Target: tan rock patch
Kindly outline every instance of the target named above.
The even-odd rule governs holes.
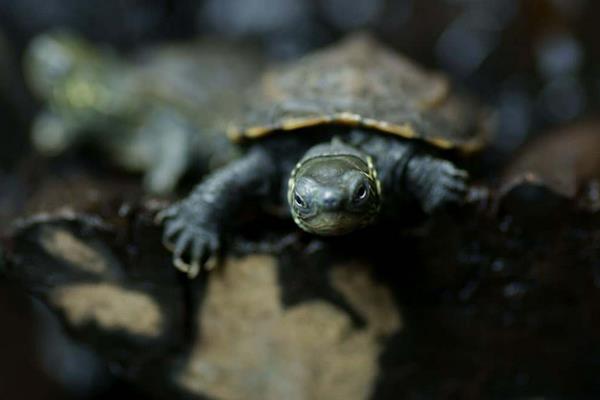
[[[282,309],[274,259],[263,256],[253,256],[240,260],[230,261],[220,272],[211,275],[203,308],[200,312],[200,336],[188,362],[181,370],[175,372],[175,380],[190,391],[223,399],[361,399],[369,397],[378,370],[377,361],[381,351],[381,338],[400,327],[398,313],[386,288],[372,282],[363,268],[352,268],[353,273],[333,271],[335,284],[344,290],[361,293],[351,293],[350,300],[369,322],[366,329],[356,329],[347,314],[325,301],[313,301],[286,309]]]
[[[112,331],[122,330],[133,335],[149,338],[156,338],[161,335],[165,325],[159,305],[148,295],[142,292],[124,289],[115,284],[103,283],[86,283],[65,285],[53,290],[50,294],[50,303],[63,310],[69,323],[77,327],[92,323],[105,330]]]
[[[52,256],[65,261],[84,272],[100,275],[106,274],[113,269],[110,264],[112,257],[108,254],[102,253],[91,245],[73,235],[72,233],[65,229],[53,227],[43,227],[40,233],[39,239],[42,247]]]

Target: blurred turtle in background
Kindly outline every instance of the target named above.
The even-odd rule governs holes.
[[[47,155],[58,155],[77,143],[100,147],[119,165],[130,171],[143,172],[145,189],[155,193],[169,192],[193,160],[202,160],[213,166],[222,164],[234,156],[235,150],[220,133],[224,128],[217,128],[227,120],[226,116],[236,108],[239,90],[252,80],[261,68],[261,59],[257,51],[247,46],[208,39],[188,44],[162,46],[145,51],[127,60],[108,49],[95,47],[76,35],[62,31],[42,35],[34,39],[27,50],[25,60],[26,75],[30,88],[47,104],[32,125],[32,142],[37,149]]]
[[[378,218],[398,217],[413,209],[429,214],[449,204],[463,202],[467,191],[467,174],[445,158],[454,153],[471,153],[481,149],[488,142],[489,114],[470,99],[453,92],[447,79],[439,74],[427,72],[404,57],[391,51],[366,34],[358,34],[331,47],[306,56],[288,65],[268,71],[247,100],[247,108],[242,114],[238,125],[230,130],[231,136],[244,144],[245,156],[210,175],[185,199],[160,213],[158,219],[165,219],[165,244],[174,251],[174,264],[192,276],[218,251],[224,238],[236,220],[239,210],[249,203],[259,203],[269,209],[281,209],[302,229],[313,234],[329,236],[346,234],[371,224]],[[189,262],[183,262],[183,256],[189,256]]]

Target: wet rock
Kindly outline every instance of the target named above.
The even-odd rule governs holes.
[[[382,224],[347,237],[322,240],[297,232],[289,237],[290,226],[270,220],[247,224],[222,266],[192,282],[184,278],[171,265],[170,254],[160,245],[160,229],[152,217],[166,202],[139,199],[139,192],[125,182],[82,175],[60,184],[61,179],[44,179],[26,209],[38,212],[14,225],[5,243],[7,275],[50,308],[72,337],[98,354],[116,374],[158,398],[420,398],[476,398],[556,395],[571,398],[597,394],[600,325],[596,321],[600,300],[598,256],[600,249],[598,195],[597,122],[592,121],[539,138],[511,161],[501,177],[499,190],[482,187],[499,212],[487,213],[469,207],[432,219],[429,225],[414,233],[400,233],[399,227]],[[73,191],[57,190],[67,184]]]
[[[218,398],[241,398],[322,397],[365,398],[373,391],[380,371],[378,359],[384,350],[385,340],[402,329],[401,315],[389,287],[373,277],[367,265],[360,263],[314,261],[304,247],[292,238],[279,247],[294,247],[289,259],[301,261],[289,264],[285,256],[247,255],[239,250],[216,271],[192,283],[172,268],[170,254],[160,243],[161,230],[152,217],[165,203],[149,199],[143,204],[135,200],[136,186],[118,179],[111,181],[81,171],[69,177],[45,177],[23,207],[31,214],[13,223],[5,244],[8,262],[4,271],[12,280],[41,301],[56,315],[71,336],[101,357],[114,373],[160,398],[202,398],[209,395]]]
[[[0,266],[0,313],[3,327],[0,338],[3,344],[2,359],[0,366],[0,373],[3,377],[0,386],[0,397],[8,399],[20,397],[34,399],[46,400],[61,398],[64,394],[60,387],[42,367],[40,357],[38,353],[39,339],[35,332],[35,328],[38,322],[33,311],[30,303],[19,288],[2,277],[2,266]],[[24,384],[24,382],[35,382],[35,384]]]
[[[544,218],[554,213],[563,213],[562,203],[582,201],[592,208],[595,203],[594,184],[600,177],[600,123],[594,119],[555,130],[532,141],[511,161],[504,172],[499,185],[498,206],[510,209],[510,213],[525,217]]]
[[[8,240],[8,275],[54,310],[71,335],[94,350],[120,375],[159,398],[241,398],[387,398],[428,396],[489,397],[500,392],[509,397],[526,394],[565,393],[567,397],[592,393],[600,329],[594,318],[599,300],[597,255],[600,250],[598,215],[579,209],[575,201],[564,201],[559,210],[575,217],[525,232],[508,223],[502,227],[506,218],[515,218],[508,209],[498,220],[468,214],[437,218],[420,237],[399,236],[396,227],[380,226],[366,233],[317,245],[293,239],[273,256],[261,254],[231,256],[221,268],[193,282],[183,279],[170,264],[170,255],[160,244],[160,231],[151,218],[161,203],[150,202],[147,206],[131,203],[95,214],[93,205],[86,212],[55,212],[23,220]],[[590,375],[580,375],[581,369],[590,371]]]
[[[365,265],[334,265],[324,277],[331,281],[332,289],[347,301],[364,323],[357,326],[352,315],[321,298],[286,306],[283,302],[277,262],[273,258],[257,255],[228,261],[190,294],[174,268],[169,266],[169,255],[162,247],[154,245],[159,239],[148,210],[137,213],[125,226],[133,231],[128,235],[119,232],[119,225],[83,214],[47,215],[23,220],[12,236],[8,273],[52,309],[77,339],[91,346],[108,362],[117,363],[128,378],[149,390],[221,398],[365,398],[372,392],[379,372],[378,359],[383,349],[384,339],[402,328],[401,319],[389,288],[373,280]],[[148,382],[148,375],[160,374],[161,379]],[[133,254],[127,251],[130,246],[139,248]]]
[[[282,303],[276,263],[274,259],[261,256],[253,256],[240,260],[232,260],[225,265],[222,273],[216,273],[209,278],[199,322],[199,336],[185,365],[173,373],[177,382],[190,391],[216,398],[276,399],[285,398],[368,398],[379,370],[377,361],[383,348],[383,340],[399,330],[401,323],[389,289],[374,282],[364,266],[340,266],[331,270],[333,285],[359,310],[366,321],[365,328],[357,328],[350,317],[341,310],[323,301],[310,301],[286,308]]]
[[[14,276],[34,294],[41,297],[84,341],[90,341],[118,359],[148,358],[170,346],[182,335],[181,288],[178,284],[176,275],[169,270],[147,271],[129,268],[124,261],[134,257],[126,252],[128,246],[123,242],[125,254],[120,257],[111,249],[118,237],[114,229],[99,219],[91,216],[64,213],[52,216],[43,215],[21,222],[12,241],[12,265],[7,272]],[[159,285],[151,280],[157,278],[163,282]],[[148,351],[144,346],[152,344],[152,351]],[[141,263],[148,261],[142,256]]]

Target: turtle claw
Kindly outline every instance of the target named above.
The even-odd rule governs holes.
[[[454,167],[452,164],[448,163],[451,167],[451,170],[449,171],[450,175],[451,175],[457,178],[461,178],[465,180],[469,178],[469,174],[467,171]]]
[[[210,257],[206,262],[204,265],[204,267],[207,271],[211,271],[215,269],[217,267],[218,263],[218,261],[216,257]]]
[[[167,238],[166,240],[163,236],[162,243],[162,244],[168,251],[173,252],[174,248],[174,244],[170,241]]]
[[[465,179],[467,179],[468,175],[455,175],[449,179],[443,182],[444,188],[448,192],[463,197],[467,194],[468,190],[468,186],[466,183]]]
[[[211,271],[216,268],[218,263],[216,257],[210,257],[203,265],[197,260],[192,259],[189,263],[184,261],[181,257],[173,257],[173,263],[174,267],[187,275],[189,279],[193,279],[197,277],[203,269],[206,271]]]
[[[175,268],[182,272],[187,274],[188,278],[193,279],[199,275],[201,268],[200,264],[197,262],[186,263],[182,258],[177,258],[173,257],[173,264]]]
[[[179,220],[174,220],[165,227],[163,237],[163,242],[171,243],[170,239],[173,235],[182,230],[186,227],[184,221],[177,219]]]
[[[209,228],[211,224],[207,223],[207,219],[203,218],[197,213],[191,213],[184,203],[174,205],[161,211],[154,217],[164,225],[162,244],[173,253],[173,265],[179,270],[187,274],[191,278],[195,278],[203,269],[210,270],[217,264],[213,259],[219,248],[219,240],[217,232]]]
[[[174,205],[170,207],[168,207],[163,209],[157,213],[156,214],[154,218],[154,222],[157,224],[161,224],[167,219],[176,216],[177,212],[177,207],[178,206]]]
[[[420,194],[421,203],[424,211],[429,214],[445,207],[451,204],[460,204],[465,201],[468,191],[468,186],[467,181],[469,177],[468,172],[458,168],[449,161],[429,158],[424,158],[418,166],[422,169],[417,178],[418,190]]]
[[[465,201],[468,190],[467,180],[469,176],[468,172],[457,168],[452,164],[450,162],[444,161],[440,170],[440,174],[437,191],[438,193],[438,201],[436,204],[435,208],[451,203],[459,204]]]

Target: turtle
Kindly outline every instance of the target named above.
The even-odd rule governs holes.
[[[345,235],[372,224],[380,218],[393,218],[414,210],[426,216],[453,204],[465,203],[468,190],[468,173],[451,162],[445,154],[469,155],[484,147],[488,141],[492,113],[472,97],[452,89],[449,80],[443,74],[429,71],[365,33],[360,33],[284,64],[268,68],[246,95],[245,107],[228,128],[227,135],[243,149],[243,156],[206,176],[189,195],[159,212],[156,219],[164,224],[163,243],[172,251],[174,265],[191,277],[214,265],[236,223],[239,211],[249,204],[257,204],[271,210],[280,210],[307,233],[323,236]]]
[[[119,54],[109,47],[92,44],[82,37],[68,30],[58,30],[45,33],[33,39],[27,50],[24,62],[25,72],[30,88],[46,104],[32,124],[32,141],[36,149],[47,155],[58,155],[76,144],[86,144],[101,148],[115,163],[129,171],[144,173],[144,187],[152,193],[166,194],[174,189],[180,177],[194,161],[199,160],[209,169],[224,164],[236,156],[236,150],[217,127],[227,119],[219,117],[236,108],[237,90],[254,81],[262,66],[260,50],[242,43],[206,38],[187,43],[165,44],[145,48],[127,56]]]

